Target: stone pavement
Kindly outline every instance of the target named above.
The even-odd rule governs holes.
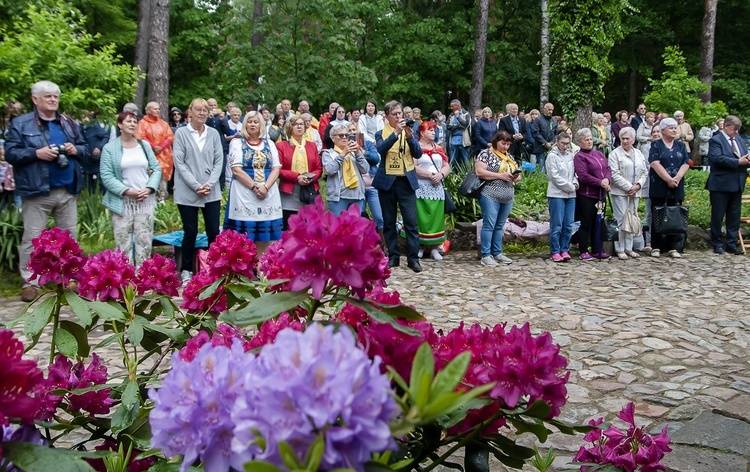
[[[630,400],[636,403],[636,423],[655,433],[667,425],[676,444],[666,463],[674,472],[746,472],[750,455],[750,373],[748,346],[750,342],[750,258],[690,251],[683,259],[649,258],[556,264],[543,257],[512,255],[514,264],[495,268],[480,267],[475,252],[450,253],[442,262],[423,260],[424,271],[418,275],[403,266],[394,270],[389,286],[439,327],[452,328],[460,322],[488,325],[530,323],[534,333],[549,330],[569,361],[568,403],[562,410],[562,419],[582,423],[602,416],[609,422]],[[582,444],[582,437],[553,434],[543,448],[552,445],[559,457],[555,465],[562,469]],[[0,320],[10,320],[24,307],[20,301],[0,300]],[[30,355],[40,356],[50,340],[43,338]],[[106,363],[111,372],[123,373],[119,361]],[[507,470],[494,461],[492,471]],[[121,359],[115,352],[111,359]]]

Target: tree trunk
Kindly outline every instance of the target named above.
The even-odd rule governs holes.
[[[593,104],[590,99],[587,104],[583,106],[579,106],[577,112],[576,116],[571,125],[573,134],[575,134],[579,129],[591,127],[592,121]]]
[[[548,0],[541,0],[542,15],[541,32],[541,69],[540,92],[540,109],[549,101],[549,82],[550,60],[549,33],[549,27],[550,19],[548,7]]]
[[[713,71],[714,50],[715,40],[715,30],[718,0],[705,0],[705,12],[703,20],[701,47],[701,60],[699,77],[701,81],[709,86],[707,91],[699,96],[704,103],[711,102],[711,91]]]
[[[478,7],[475,34],[475,40],[474,57],[472,70],[471,91],[469,103],[471,112],[481,107],[482,101],[486,54],[487,40],[488,20],[489,0],[478,0]]]
[[[134,66],[139,69],[139,73],[144,75],[138,79],[135,91],[134,103],[142,110],[146,88],[146,74],[148,71],[148,60],[150,29],[150,20],[151,0],[139,0],[139,7],[136,46],[135,53]]]
[[[170,0],[152,0],[151,11],[151,22],[150,26],[151,32],[149,46],[148,100],[158,102],[160,106],[162,118],[166,120],[168,116],[169,94],[168,61],[170,8]]]
[[[254,0],[253,5],[253,20],[254,26],[263,13],[263,8],[261,0]],[[259,47],[262,41],[262,38],[259,32],[255,32],[252,36],[251,40],[251,44],[253,48]]]

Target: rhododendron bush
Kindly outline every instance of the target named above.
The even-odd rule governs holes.
[[[180,291],[175,262],[157,254],[136,269],[120,251],[108,251],[86,258],[69,233],[51,228],[35,239],[29,269],[47,289],[19,317],[0,330],[0,425],[3,429],[0,470],[64,471],[187,470],[197,466],[207,471],[337,471],[432,470],[459,449],[488,451],[509,467],[520,468],[535,452],[510,438],[527,432],[543,442],[553,430],[566,433],[600,431],[597,424],[573,427],[555,419],[566,400],[567,362],[549,333],[533,334],[530,325],[460,326],[447,332],[437,330],[387,285],[390,271],[373,222],[361,217],[356,206],[336,217],[319,200],[290,218],[290,229],[259,258],[255,245],[236,231],[223,231],[207,251],[207,265]],[[610,430],[587,438],[600,446],[581,450],[579,458],[590,462],[617,453],[621,463],[636,440],[625,441]],[[649,467],[657,467],[667,434],[652,438],[635,429],[629,435],[648,448]],[[43,336],[49,340],[48,360],[32,360],[13,329],[22,327],[29,351]],[[69,289],[69,281],[78,281],[79,294]],[[110,375],[112,366],[124,366],[121,374]],[[105,339],[93,346],[93,333]],[[632,462],[644,461],[635,450]]]

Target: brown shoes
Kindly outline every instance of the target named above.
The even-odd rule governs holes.
[[[36,299],[38,293],[38,289],[32,286],[27,286],[22,289],[21,296],[21,300],[25,302],[31,302]]]

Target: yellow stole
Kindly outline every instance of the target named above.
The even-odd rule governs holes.
[[[343,150],[337,146],[334,146],[334,152],[344,157],[344,161],[342,167],[342,173],[345,187],[350,189],[354,189],[358,187],[359,183],[357,174],[357,170],[355,168],[354,163],[347,153],[347,151]]]
[[[497,173],[511,173],[517,169],[517,165],[515,160],[511,158],[506,154],[501,153],[493,147],[491,149],[493,154],[499,158],[501,162]]]
[[[305,149],[305,145],[306,141],[304,137],[303,137],[301,142],[297,142],[295,138],[290,137],[289,142],[295,147],[292,159],[291,170],[300,174],[305,174],[309,172],[308,166],[308,162]]]
[[[414,170],[414,164],[406,138],[406,132],[402,131],[396,142],[388,151],[385,160],[385,170],[387,175],[404,176],[408,172]],[[387,139],[394,131],[387,121],[382,131],[382,139]]]
[[[597,130],[598,130],[599,134],[598,139],[600,139],[604,141],[606,141],[606,130],[602,127],[598,125],[594,125]]]

